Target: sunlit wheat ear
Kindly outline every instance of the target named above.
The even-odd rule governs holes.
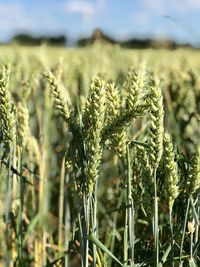
[[[108,124],[120,114],[120,104],[121,106],[119,94],[115,87],[114,83],[108,83],[106,86],[106,97],[107,101],[106,112],[106,124]],[[126,152],[126,141],[127,143],[126,131],[125,127],[122,127],[118,132],[111,135],[109,139],[110,139],[111,143],[111,147],[117,152],[120,157],[124,156]]]
[[[63,73],[63,58],[60,58],[59,62],[52,68],[52,72],[55,76],[56,77],[57,81],[61,81]]]
[[[149,156],[150,164],[154,170],[158,167],[162,155],[163,149],[163,139],[164,129],[163,120],[164,116],[163,105],[163,99],[160,87],[151,79],[149,86],[149,100],[148,98],[149,104],[149,120],[150,124],[148,136],[149,152]]]
[[[39,164],[40,158],[40,154],[38,142],[34,136],[32,136],[29,123],[29,113],[27,105],[23,102],[19,102],[17,106],[17,132],[18,142],[19,144],[22,148],[23,149],[27,151],[30,159],[34,163]]]
[[[127,138],[126,132],[126,128],[131,121],[131,118],[133,118],[134,113],[133,111],[138,108],[140,109],[140,105],[139,101],[141,96],[141,91],[145,89],[145,84],[146,78],[143,71],[139,71],[137,74],[135,71],[129,71],[127,79],[125,86],[127,91],[127,96],[125,110],[124,108],[123,112],[120,106],[121,105],[119,97],[116,93],[114,89],[114,85],[111,84],[107,86],[108,109],[108,112],[110,106],[110,111],[115,115],[111,117],[115,123],[115,120],[119,125],[123,118],[123,125],[117,129],[116,133],[111,134],[113,142],[112,141],[113,146],[120,156],[125,155]],[[109,124],[112,121],[110,120]]]
[[[17,131],[19,144],[23,147],[25,147],[27,138],[30,136],[29,119],[29,112],[26,104],[21,102],[19,102],[17,106]]]
[[[87,102],[87,107],[84,111],[83,121],[84,127],[85,141],[87,157],[87,172],[86,176],[87,182],[87,192],[89,195],[92,193],[94,185],[99,175],[99,168],[102,155],[101,135],[101,131],[104,124],[105,108],[105,101],[106,97],[105,90],[105,82],[98,77],[93,77],[90,88],[90,93]]]
[[[129,110],[125,109],[127,108],[123,108],[120,110],[120,114],[117,117],[113,119],[111,123],[105,126],[102,133],[102,142],[103,142],[108,139],[109,139],[110,135],[115,134],[122,130],[123,127],[126,128],[136,119],[142,117],[145,113],[147,111],[148,107],[146,99],[146,96],[143,97],[142,96],[139,102],[136,106]]]
[[[69,99],[66,99],[66,95],[63,88],[59,83],[56,77],[51,73],[50,73],[46,75],[45,75],[51,87],[53,95],[54,101],[55,106],[59,114],[63,117],[65,121],[69,121],[68,120],[70,116]]]
[[[168,200],[169,208],[171,210],[172,210],[173,204],[179,193],[178,187],[179,177],[178,170],[178,166],[176,162],[175,161],[173,147],[171,139],[169,134],[167,133],[164,134],[164,138],[163,147],[164,147],[163,154],[164,170],[165,176],[165,180],[166,196]]]
[[[189,195],[191,195],[195,193],[200,187],[200,149],[199,147],[197,153],[193,156],[190,163],[188,176],[187,183],[187,191]]]
[[[4,142],[10,145],[14,143],[15,142],[16,134],[15,114],[14,113],[14,105],[12,101],[11,96],[9,85],[9,81],[10,71],[8,67],[7,66],[3,66],[2,75],[0,81],[0,117],[2,128],[3,138]]]
[[[141,70],[142,71],[137,72],[133,70],[128,72],[128,78],[125,86],[127,87],[126,89],[128,93],[126,102],[126,106],[127,110],[132,110],[138,103],[141,93],[142,91],[142,94],[146,86],[146,77],[145,72]]]
[[[85,103],[85,106],[83,112],[83,118],[84,130],[86,134],[91,132],[93,128],[94,127],[98,127],[98,126],[102,127],[104,125],[105,105],[106,96],[105,91],[105,82],[101,79],[98,77],[94,77],[91,82],[90,87],[89,95]]]
[[[106,91],[107,105],[106,116],[109,123],[113,118],[117,117],[117,116],[120,112],[120,99],[119,94],[116,88],[114,83],[107,83],[106,86]]]

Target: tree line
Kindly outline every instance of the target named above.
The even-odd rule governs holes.
[[[150,48],[160,48],[175,49],[179,47],[191,47],[191,45],[189,44],[179,44],[176,42],[172,40],[165,39],[157,39],[145,38],[147,39],[132,38],[122,41],[117,40],[103,33],[103,31],[99,29],[96,29],[90,37],[84,38],[79,38],[74,45],[78,46],[79,47],[84,47],[90,45],[91,45],[97,42],[102,43],[106,43],[117,44],[125,48],[145,49]],[[47,36],[35,37],[31,35],[27,34],[19,34],[15,36],[11,39],[10,43],[17,43],[21,45],[27,45],[36,46],[41,45],[44,43],[48,45],[59,46],[68,46],[68,39],[65,35],[55,36]]]

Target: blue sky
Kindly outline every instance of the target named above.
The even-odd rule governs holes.
[[[104,31],[114,37],[122,40],[131,37],[171,38],[183,42],[189,42],[193,44],[200,44],[200,0],[0,0],[0,41],[7,41],[14,34],[21,32],[30,33],[36,35],[45,35],[64,34],[74,41],[76,38],[90,35],[96,27],[100,27]]]

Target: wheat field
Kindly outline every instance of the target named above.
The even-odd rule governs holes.
[[[200,266],[200,235],[199,231],[200,209],[200,51],[191,49],[165,50],[131,50],[109,45],[95,44],[86,48],[56,48],[44,46],[34,47],[2,46],[0,54],[0,227],[0,266],[25,266],[106,267],[118,266],[131,267],[154,266],[158,267],[167,266]]]

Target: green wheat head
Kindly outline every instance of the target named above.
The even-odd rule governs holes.
[[[2,75],[0,81],[0,117],[2,128],[3,138],[4,142],[10,145],[15,142],[16,134],[15,116],[14,111],[14,105],[12,101],[11,94],[9,86],[10,68],[9,70],[8,66],[3,66]]]
[[[163,99],[160,87],[151,79],[149,86],[149,100],[148,98],[149,104],[149,118],[150,124],[148,136],[149,152],[149,156],[150,164],[152,167],[152,169],[156,169],[158,166],[161,159],[162,154],[163,150],[163,139],[164,129],[163,122],[164,116],[163,103]]]
[[[164,134],[163,151],[163,160],[164,164],[165,180],[166,196],[168,200],[169,208],[171,211],[175,200],[178,196],[179,192],[178,184],[179,180],[178,167],[177,163],[175,161],[174,155],[174,151],[170,135],[167,133]]]
[[[106,123],[109,124],[120,115],[121,105],[120,97],[118,92],[116,88],[115,87],[114,83],[108,83],[106,86],[106,96],[107,100],[106,117]],[[111,135],[109,139],[111,143],[111,147],[117,152],[120,157],[124,156],[126,152],[126,141],[127,143],[126,129],[127,128],[123,127],[117,132],[112,134]]]
[[[190,163],[188,176],[187,183],[187,190],[189,195],[191,195],[195,193],[200,187],[200,148],[198,148],[198,150],[196,154],[194,154],[192,158]]]
[[[63,117],[65,121],[69,121],[68,120],[70,116],[69,100],[67,99],[66,98],[64,90],[61,84],[62,83],[59,83],[56,77],[51,73],[49,73],[46,77],[51,87],[54,101],[55,106],[59,114]]]
[[[98,77],[93,77],[90,87],[90,93],[84,110],[83,119],[84,131],[85,137],[85,141],[87,157],[87,175],[86,173],[87,181],[87,191],[90,195],[93,190],[94,185],[97,180],[99,175],[99,171],[100,163],[102,155],[101,134],[102,129],[104,124],[105,110],[105,82]]]

